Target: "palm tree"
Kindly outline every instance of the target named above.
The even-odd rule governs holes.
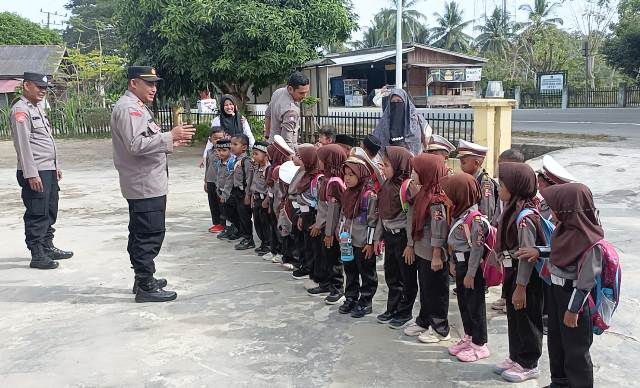
[[[379,18],[382,27],[380,31],[382,40],[387,44],[394,44],[396,34],[397,8],[398,2],[401,1],[403,11],[402,14],[402,38],[403,42],[417,41],[420,38],[424,38],[426,16],[413,8],[416,4],[418,0],[390,0],[393,4],[393,8],[384,8],[375,16]]]
[[[469,50],[470,46],[471,37],[463,31],[472,21],[463,21],[463,11],[455,1],[445,3],[445,10],[444,14],[434,13],[434,15],[437,19],[438,26],[432,29],[432,33],[434,40],[434,46],[453,51],[465,52]]]
[[[362,39],[358,41],[351,42],[352,47],[357,50],[369,48],[373,48],[383,46],[391,43],[389,43],[384,41],[382,32],[383,28],[383,23],[380,14],[376,14],[374,18],[372,25],[366,28],[364,31]]]
[[[546,0],[534,0],[533,6],[529,4],[520,5],[519,9],[528,13],[528,21],[523,24],[528,29],[538,29],[542,27],[548,27],[562,25],[564,19],[553,16],[556,10],[562,3],[558,1],[551,2]]]
[[[503,57],[507,54],[512,41],[515,36],[514,29],[517,28],[510,18],[509,14],[505,12],[500,8],[496,7],[490,17],[485,17],[485,24],[476,26],[475,29],[481,33],[476,37],[475,42],[477,46],[483,54],[489,52],[495,53]]]

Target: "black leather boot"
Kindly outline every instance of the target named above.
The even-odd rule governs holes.
[[[140,279],[138,283],[138,288],[136,294],[135,300],[137,303],[156,302],[166,302],[175,300],[177,297],[177,293],[173,291],[166,291],[159,287],[157,281],[152,277],[144,279]]]
[[[43,269],[53,269],[57,268],[59,264],[51,259],[51,257],[45,253],[44,247],[42,245],[38,245],[31,248],[31,256],[32,258],[30,264],[30,268]]]
[[[154,278],[157,283],[158,287],[159,288],[163,288],[167,286],[167,280],[163,278],[156,279]],[[132,289],[132,293],[135,294],[137,293],[139,283],[139,279],[135,277],[134,282]]]
[[[49,243],[44,246],[44,250],[47,255],[53,260],[59,260],[70,259],[75,254],[71,251],[65,251],[58,248],[53,245],[53,243]]]

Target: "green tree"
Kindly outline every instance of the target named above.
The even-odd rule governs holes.
[[[126,50],[132,63],[155,65],[164,80],[160,92],[166,97],[178,97],[192,94],[213,84],[226,93],[230,93],[237,97],[242,104],[247,101],[247,93],[251,85],[257,90],[282,81],[291,71],[305,62],[318,56],[318,49],[347,39],[356,26],[356,17],[351,10],[351,2],[344,0],[309,0],[297,1],[255,0],[204,0],[188,2],[180,0],[118,0],[116,17],[118,29],[127,45]]]
[[[378,23],[382,41],[388,44],[395,43],[396,37],[397,15],[397,10],[398,2],[402,1],[402,42],[415,42],[423,40],[426,32],[428,37],[428,32],[425,26],[426,16],[414,8],[416,6],[417,0],[392,0],[393,7],[382,9],[379,13],[379,19]]]
[[[613,35],[606,41],[602,50],[609,64],[619,69],[638,83],[640,83],[640,0],[622,0],[618,6],[618,14],[619,18],[618,23],[612,25],[612,29]]]
[[[564,24],[563,19],[554,16],[557,9],[562,3],[558,1],[552,3],[552,2],[545,0],[535,0],[533,5],[528,4],[524,4],[519,7],[519,9],[525,11],[528,16],[528,21],[523,24],[528,29],[539,29],[545,27],[552,27]]]
[[[111,55],[115,54],[121,50],[122,45],[118,38],[114,26],[115,1],[111,0],[70,0],[65,6],[71,13],[67,26],[63,33],[64,40],[68,47],[80,49],[84,54],[94,50],[102,51],[104,54]]]
[[[470,50],[470,42],[472,38],[464,32],[465,28],[473,21],[463,21],[463,15],[464,13],[457,2],[452,0],[452,1],[445,3],[445,11],[442,15],[438,13],[433,13],[436,18],[437,26],[432,29],[432,33],[434,41],[433,45],[437,47],[453,51],[466,52]]]
[[[3,11],[0,15],[0,45],[58,45],[62,43],[62,39],[59,33],[56,31],[40,27],[39,25],[15,14]]]
[[[475,41],[482,54],[493,53],[503,57],[507,55],[511,44],[515,36],[514,29],[514,24],[511,20],[510,15],[501,9],[496,7],[490,17],[485,17],[485,24],[476,26],[476,30],[480,32]]]

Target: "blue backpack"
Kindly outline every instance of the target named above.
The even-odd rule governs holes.
[[[529,208],[524,208],[518,215],[516,221],[516,225],[518,225],[523,221],[525,217],[536,214],[539,216],[542,229],[546,242],[547,246],[550,246],[551,238],[552,234],[555,229],[555,225],[549,220],[541,216],[537,210]],[[549,285],[551,285],[551,277],[550,272],[548,266],[548,259],[538,258],[536,262],[535,267],[540,277],[543,281]]]

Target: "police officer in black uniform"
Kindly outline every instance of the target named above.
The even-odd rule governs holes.
[[[189,145],[195,130],[191,125],[180,125],[167,132],[162,132],[160,126],[156,123],[150,110],[145,104],[153,101],[156,93],[156,82],[160,80],[154,68],[145,66],[133,66],[128,69],[128,89],[115,105],[112,112],[111,122],[114,164],[119,174],[121,191],[129,206],[129,236],[127,248],[135,275],[133,291],[136,295],[135,302],[164,302],[176,299],[177,293],[163,289],[167,284],[167,280],[154,278],[155,268],[154,258],[159,254],[165,236],[165,217],[168,186],[168,174],[167,155],[173,152],[174,147]]]
[[[42,103],[50,86],[47,76],[26,71],[23,76],[23,94],[12,107],[10,115],[10,125],[17,156],[17,179],[22,191],[21,196],[26,209],[24,216],[26,243],[32,257],[29,267],[41,269],[54,269],[58,267],[58,260],[71,258],[74,253],[56,248],[53,243],[55,229],[53,227],[57,220],[59,193],[58,182],[63,179],[51,126]]]

